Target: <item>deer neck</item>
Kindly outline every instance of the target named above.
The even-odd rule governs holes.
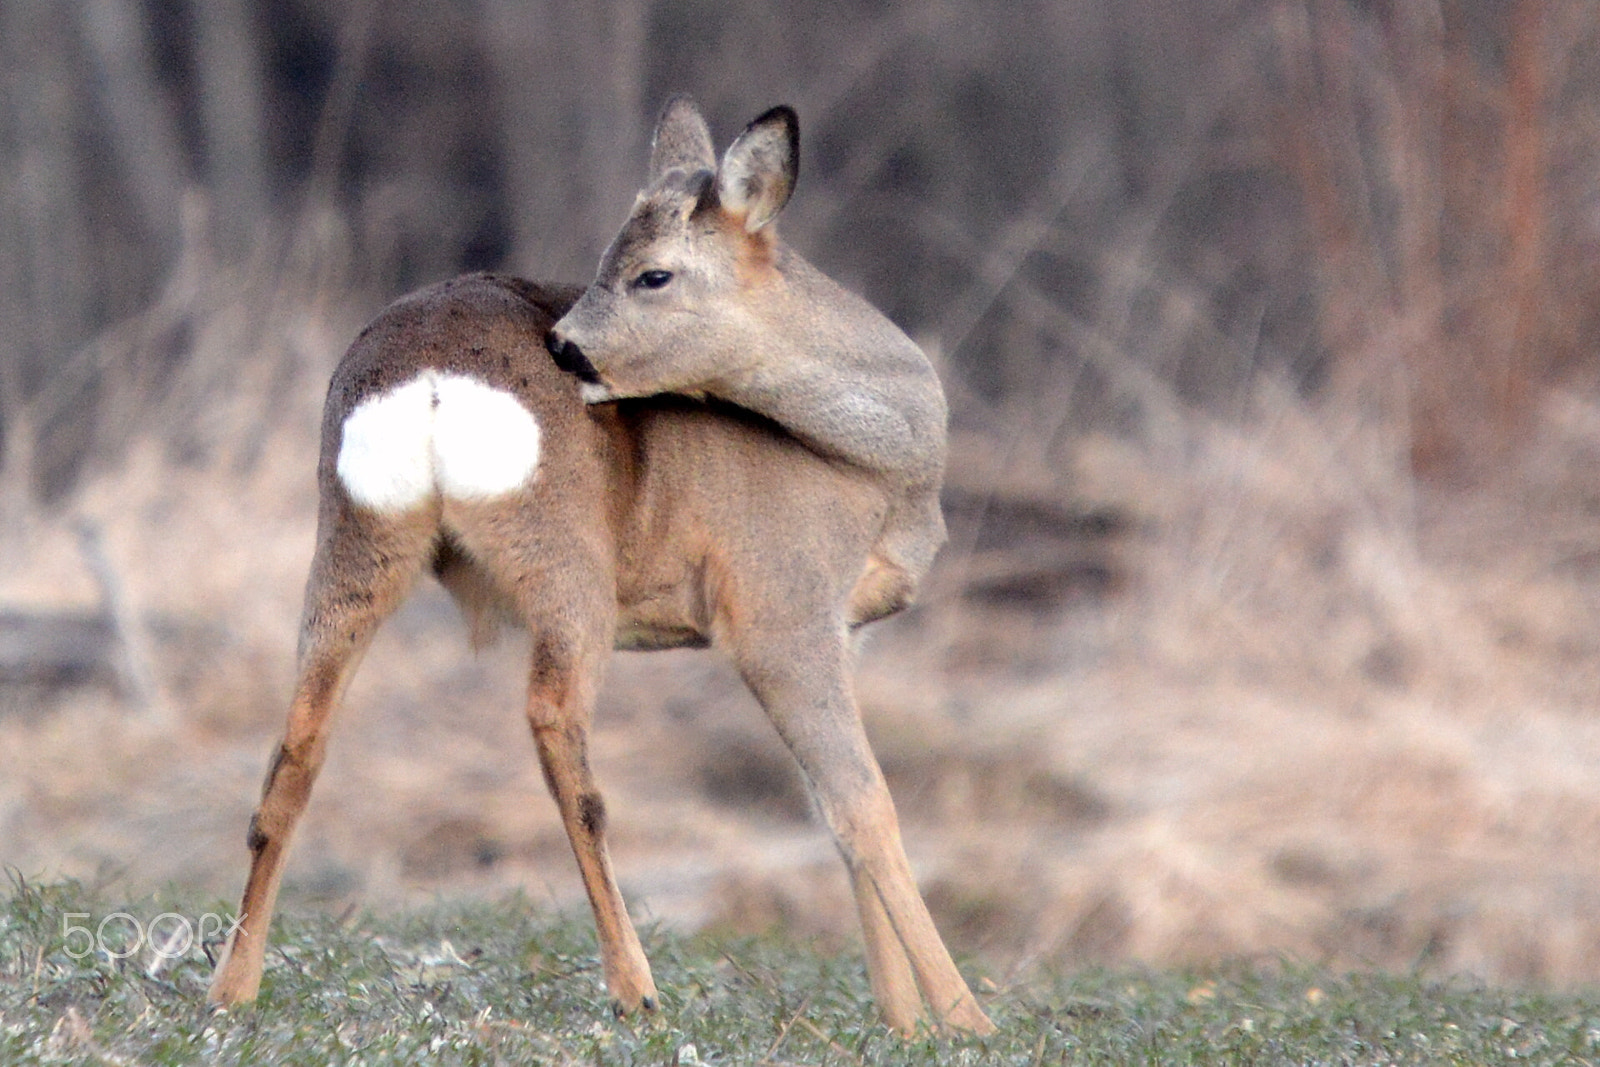
[[[947,410],[937,375],[923,351],[879,311],[791,253],[781,257],[779,267],[766,282],[752,319],[748,343],[760,356],[731,352],[729,364],[747,367],[707,391],[772,419],[818,452],[905,484],[937,483],[943,472]]]

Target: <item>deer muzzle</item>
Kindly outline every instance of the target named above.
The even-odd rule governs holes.
[[[567,373],[572,374],[587,384],[601,384],[601,379],[596,369],[577,343],[560,335],[557,331],[553,330],[546,335],[546,346],[558,368]]]

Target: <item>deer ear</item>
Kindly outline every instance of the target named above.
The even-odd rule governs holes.
[[[707,124],[696,104],[686,95],[675,95],[667,101],[660,115],[653,135],[649,179],[653,182],[670,169],[681,168],[691,171],[714,169],[716,164],[714,148]]]
[[[745,232],[754,233],[772,221],[788,202],[797,178],[799,155],[799,134],[797,114],[789,106],[778,106],[766,112],[750,123],[725,153],[716,176],[716,196],[725,211],[743,218]]]

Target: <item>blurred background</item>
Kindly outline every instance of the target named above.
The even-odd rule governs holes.
[[[802,178],[782,231],[814,263],[881,306],[935,357],[952,400],[951,539],[917,609],[876,627],[861,656],[859,692],[927,897],[951,943],[1003,974],[1037,965],[1277,956],[1554,983],[1600,978],[1600,10],[1584,0],[943,0],[762,5],[713,0],[0,0],[0,862],[30,878],[71,875],[139,888],[174,883],[231,898],[243,883],[245,826],[287,705],[301,589],[312,548],[316,435],[327,374],[362,323],[403,291],[471,269],[586,282],[642,178],[654,114],[670,92],[696,96],[722,145],[756,113],[786,101],[802,116]],[[443,594],[424,585],[376,644],[351,693],[287,876],[289,905],[334,907],[520,888],[539,904],[581,908],[581,892],[520,715],[526,651],[513,640],[475,658]],[[784,928],[841,947],[855,940],[848,884],[769,726],[714,655],[619,655],[598,708],[595,763],[611,804],[614,858],[637,916],[689,927]]]

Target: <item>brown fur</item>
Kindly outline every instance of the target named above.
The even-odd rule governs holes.
[[[485,613],[516,618],[533,637],[527,713],[547,783],[560,811],[595,915],[607,988],[621,1009],[654,1004],[654,981],[617,887],[604,841],[606,812],[585,752],[594,696],[610,649],[717,644],[731,656],[797,757],[848,865],[861,910],[874,986],[890,1024],[910,1032],[927,1009],[943,1025],[981,1031],[992,1029],[950,961],[912,881],[887,789],[865,740],[846,675],[848,629],[883,609],[854,599],[892,500],[880,477],[818,455],[760,416],[674,397],[585,408],[574,379],[557,371],[544,349],[544,336],[578,291],[489,276],[473,276],[431,287],[390,305],[357,339],[332,377],[323,428],[317,545],[307,586],[296,687],[283,743],[272,764],[250,832],[251,863],[236,930],[217,968],[209,999],[228,1006],[253,999],[259,987],[268,928],[290,840],[322,763],[330,720],[342,690],[378,626],[397,608],[420,574],[435,570],[475,620]],[[426,367],[466,374],[514,394],[541,425],[542,450],[536,476],[522,490],[474,503],[435,497],[400,515],[370,511],[353,505],[335,471],[345,417],[363,400],[409,380]]]

